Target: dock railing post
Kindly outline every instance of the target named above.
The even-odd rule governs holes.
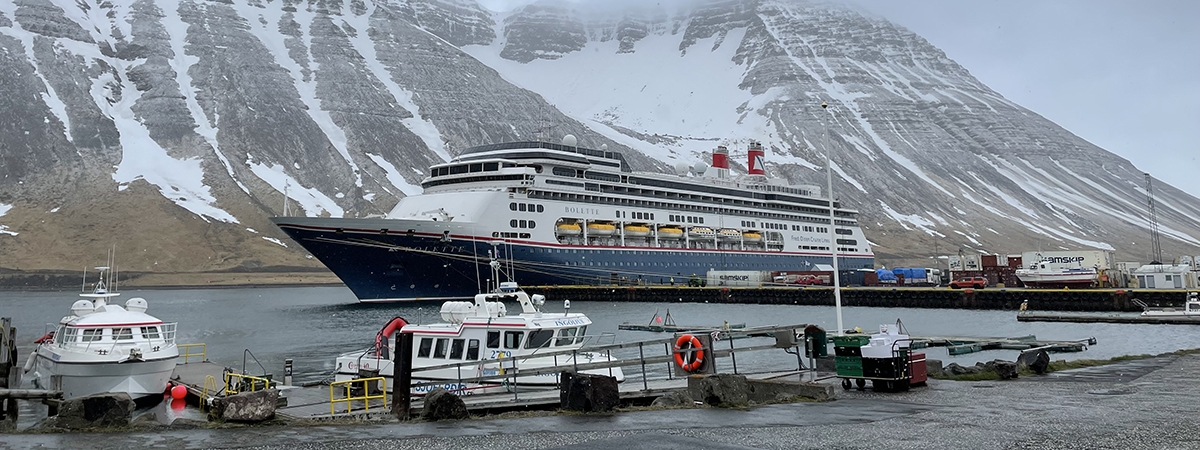
[[[733,367],[734,374],[737,376],[738,372],[736,360],[736,354],[734,351],[734,341],[731,336],[727,336],[729,342],[730,348],[730,355]],[[714,356],[713,360],[715,365],[715,343],[714,346]]]
[[[648,392],[648,385],[646,371],[644,351],[642,342],[638,342],[639,352],[639,359],[641,367],[642,376],[643,382],[643,390]]]
[[[409,420],[411,416],[411,397],[413,333],[400,333],[397,339],[397,351],[393,352],[394,356],[392,412],[395,417],[400,420]]]
[[[673,372],[672,363],[670,358],[673,354],[669,343],[663,343],[666,350],[666,355],[669,357],[667,362],[666,362],[668,378],[669,380],[673,380]]]

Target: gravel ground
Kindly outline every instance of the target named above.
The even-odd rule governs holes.
[[[1200,379],[1200,355],[1160,357],[1013,381],[961,382],[931,380],[930,386],[903,393],[838,391],[839,401],[772,405],[745,410],[703,409],[637,411],[605,415],[557,415],[537,417],[469,420],[461,422],[274,427],[207,430],[169,430],[145,433],[76,435],[38,434],[4,436],[0,448],[193,448],[246,447],[275,450],[440,449],[588,449],[617,450],[626,448],[687,449],[918,449],[943,448],[1040,449],[1200,449],[1200,391],[1193,388]]]

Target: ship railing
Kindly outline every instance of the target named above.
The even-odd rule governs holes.
[[[560,365],[522,368],[522,363],[529,359],[529,355],[519,355],[515,357],[477,361],[470,361],[417,368],[413,368],[413,379],[435,380],[431,377],[418,377],[415,373],[456,368],[461,375],[456,379],[460,387],[470,383],[506,383],[512,382],[507,386],[516,386],[519,377],[531,377],[539,375],[556,374],[566,371],[578,373],[586,371],[607,369],[611,377],[612,370],[619,367],[640,366],[644,388],[648,389],[646,370],[647,365],[664,364],[667,369],[668,379],[673,378],[676,334],[669,337],[644,341],[608,344],[587,348],[578,347],[540,353],[537,358],[571,355]],[[756,345],[735,348],[735,340],[744,337],[768,336],[777,333],[801,333],[808,324],[771,326],[726,330],[696,330],[689,334],[700,333],[714,335],[712,353],[714,357],[731,358],[733,374],[739,374],[736,355],[739,353],[781,348],[778,340],[768,344]],[[612,359],[612,351],[619,349],[637,350],[638,357],[625,359]],[[609,356],[593,362],[580,362],[576,356],[584,353],[602,354]],[[482,370],[487,367],[505,368],[504,372],[483,375]],[[472,372],[479,370],[480,376],[462,377],[463,367],[468,367]],[[416,387],[439,382],[413,383]],[[655,355],[658,344],[662,346],[662,354]],[[446,379],[442,377],[440,383],[444,383]]]

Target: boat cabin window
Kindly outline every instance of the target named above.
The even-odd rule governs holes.
[[[158,339],[160,336],[158,327],[154,326],[150,327],[140,327],[140,331],[141,335],[144,339]]]
[[[519,349],[522,340],[524,336],[524,332],[512,331],[508,331],[504,333],[504,348],[509,349]]]
[[[465,339],[453,339],[451,346],[450,355],[450,359],[458,360],[462,359],[464,350]]]
[[[547,347],[550,340],[554,335],[554,330],[535,330],[530,332],[529,338],[526,343],[526,349],[534,349],[543,347]]]
[[[427,358],[430,356],[432,348],[433,342],[433,338],[422,338],[419,345],[417,357]]]
[[[1189,311],[1194,312],[1200,312],[1200,304],[1194,303],[1189,303],[1187,306]]]
[[[115,328],[112,332],[113,340],[133,340],[132,330],[129,328]]]
[[[442,339],[437,339],[436,346],[434,351],[433,358],[446,358],[449,341],[449,339],[445,338],[440,338]]]
[[[60,332],[56,334],[56,338],[59,343],[68,343],[77,342],[78,338],[79,330],[75,328],[68,328],[64,327],[60,328]]]
[[[95,328],[91,329],[84,329],[82,336],[82,342],[91,342],[100,341],[102,337],[103,329]]]
[[[488,331],[487,338],[487,348],[500,348],[500,331]]]
[[[575,328],[568,328],[559,330],[559,337],[556,341],[555,346],[563,346],[572,345],[574,342],[574,337],[578,330]]]
[[[471,339],[468,344],[466,359],[469,360],[479,360],[479,353],[480,341],[477,339]]]

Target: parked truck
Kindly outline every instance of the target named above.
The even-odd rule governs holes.
[[[898,280],[902,280],[902,286],[938,286],[942,284],[940,269],[921,268],[895,268],[891,270]]]

